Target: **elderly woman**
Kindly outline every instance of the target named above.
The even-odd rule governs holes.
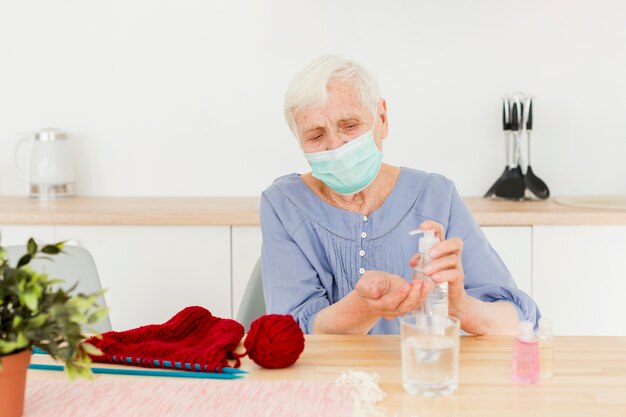
[[[300,175],[295,173],[278,178],[262,195],[260,213],[263,239],[262,258],[263,284],[268,312],[293,315],[305,333],[382,334],[399,333],[399,317],[420,307],[432,287],[431,283],[414,278],[414,267],[418,260],[418,239],[408,233],[415,229],[434,229],[441,241],[428,252],[433,261],[425,272],[435,283],[447,282],[449,287],[449,314],[460,319],[463,331],[475,334],[499,334],[516,332],[519,320],[537,321],[540,313],[532,299],[517,288],[510,273],[491,246],[461,199],[451,181],[439,175],[382,163],[383,141],[388,137],[388,118],[385,100],[380,97],[377,83],[362,67],[341,57],[324,56],[311,63],[292,80],[285,97],[285,113],[287,121],[313,171]]]

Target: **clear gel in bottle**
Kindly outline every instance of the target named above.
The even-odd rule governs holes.
[[[527,383],[537,383],[540,377],[539,364],[539,347],[534,335],[533,323],[526,321],[522,321],[519,325],[519,335],[515,342],[513,352],[513,379],[518,382]]]
[[[409,233],[412,235],[419,234],[423,234],[418,243],[418,251],[420,255],[419,261],[415,268],[417,278],[424,281],[432,281],[434,286],[424,302],[424,312],[435,317],[448,317],[448,282],[436,283],[428,276],[423,271],[425,267],[431,263],[431,257],[427,254],[433,246],[439,242],[434,230],[416,230]]]
[[[539,327],[538,336],[540,355],[540,375],[543,379],[551,377],[553,373],[552,369],[553,357],[553,333],[551,323],[548,319],[543,318],[539,320]]]

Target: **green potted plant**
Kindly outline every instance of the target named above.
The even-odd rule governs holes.
[[[98,306],[95,299],[102,293],[86,294],[74,294],[75,286],[66,291],[57,285],[64,281],[60,279],[52,279],[45,274],[36,272],[30,265],[31,259],[40,258],[52,260],[50,257],[62,252],[64,242],[39,247],[34,240],[30,239],[27,244],[27,251],[14,266],[9,265],[6,252],[0,245],[0,404],[2,404],[2,416],[11,417],[19,417],[23,414],[24,395],[27,369],[30,362],[31,350],[34,346],[44,351],[54,358],[64,362],[66,371],[71,379],[79,376],[91,379],[90,360],[89,354],[97,355],[102,353],[92,345],[83,342],[86,336],[82,334],[84,327],[99,321],[107,315],[107,310]]]

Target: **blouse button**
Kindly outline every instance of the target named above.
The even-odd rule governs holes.
[[[360,274],[364,274],[365,273],[365,269],[364,268],[360,268],[359,270]]]
[[[363,216],[362,219],[365,223],[366,222],[368,221],[368,216]]]
[[[366,238],[367,234],[366,232],[362,232],[361,235],[362,238]]]
[[[360,250],[359,253],[360,256],[364,256],[365,255],[365,251],[364,250]]]

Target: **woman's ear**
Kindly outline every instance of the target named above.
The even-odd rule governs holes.
[[[388,119],[386,102],[385,100],[381,98],[381,99],[378,106],[378,117],[380,117],[381,127],[381,137],[382,139],[386,139],[388,135]]]

